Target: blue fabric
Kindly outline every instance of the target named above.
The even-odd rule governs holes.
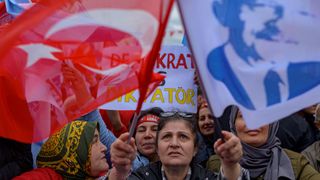
[[[30,0],[0,0],[0,2],[3,2],[4,1],[6,6],[7,13],[8,13],[14,16],[20,15],[24,10],[24,8],[20,5],[23,4],[31,4],[31,1]]]
[[[87,121],[96,121],[99,123],[100,127],[100,140],[107,148],[106,156],[108,163],[110,166],[111,168],[111,157],[110,153],[111,145],[116,139],[116,138],[112,132],[107,128],[98,110],[95,110],[81,117],[80,119]]]
[[[148,159],[149,158],[147,158],[139,153],[138,153],[135,160],[134,161],[133,160],[132,171],[134,171],[141,167],[148,165],[150,162]]]
[[[207,139],[203,137],[199,132],[197,135],[199,140],[199,144],[197,153],[194,158],[194,162],[201,165],[201,166],[205,168],[206,167],[206,163],[210,156],[215,154],[213,147],[214,141],[215,143],[215,139],[213,136],[212,139]]]
[[[32,154],[33,158],[33,168],[37,168],[36,162],[36,158],[40,151],[42,145],[47,139],[44,140],[36,143],[34,143],[32,144],[31,149]]]

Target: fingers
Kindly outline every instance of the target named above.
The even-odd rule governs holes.
[[[225,150],[230,149],[236,145],[236,144],[240,143],[240,140],[235,136],[231,133],[226,131],[222,131],[222,134],[224,137],[225,142],[224,142],[220,139],[215,143],[214,148],[220,152]]]
[[[224,135],[225,142],[224,142],[220,139],[214,144],[214,148],[216,153],[221,159],[224,163],[232,164],[235,163],[239,162],[242,156],[242,147],[239,138],[234,135],[231,133],[226,131],[222,131],[223,137]]]
[[[135,159],[136,155],[136,149],[135,142],[133,138],[130,139],[129,144],[126,143],[129,136],[129,133],[125,133],[121,135],[120,136],[111,146],[111,151],[110,149],[111,156],[111,160],[114,165],[119,167],[120,166],[130,166],[132,161]]]
[[[123,158],[118,156],[111,156],[111,161],[114,167],[115,166],[126,166],[131,164],[131,160],[127,158]]]
[[[129,144],[126,143],[129,136],[129,133],[125,133],[121,135],[120,136],[111,146],[111,152],[122,154],[122,153],[124,154],[131,153],[135,152],[135,143],[133,138],[132,137]]]
[[[81,77],[82,79],[81,73],[76,69],[64,63],[62,63],[61,68],[62,74],[64,78],[65,81],[69,82],[73,82],[79,80]]]

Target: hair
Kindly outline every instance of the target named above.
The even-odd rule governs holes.
[[[172,116],[168,117],[162,117],[160,114],[160,118],[158,126],[158,130],[156,136],[156,147],[158,147],[159,132],[163,129],[166,124],[170,122],[177,121],[183,122],[187,125],[194,136],[194,147],[197,148],[198,148],[198,141],[197,130],[198,132],[197,126],[197,122],[194,115],[191,117],[189,117],[187,118],[180,115],[178,114],[180,113],[176,113]]]
[[[199,125],[200,114],[201,106],[203,105],[198,105],[196,116],[195,115],[196,121],[196,126],[199,133],[201,134],[200,128]]]
[[[200,130],[199,124],[200,116],[200,110],[204,108],[205,108],[209,109],[210,113],[211,114],[213,118],[213,122],[216,123],[218,122],[215,122],[219,119],[215,116],[213,114],[208,105],[203,106],[203,104],[202,104],[198,106],[196,116],[196,124],[198,132],[202,135],[201,131]]]

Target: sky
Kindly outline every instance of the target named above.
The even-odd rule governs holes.
[[[184,34],[184,29],[181,22],[180,15],[178,8],[176,3],[175,3],[171,12],[169,20],[166,31],[166,35],[163,41],[163,45],[183,45],[181,44]]]

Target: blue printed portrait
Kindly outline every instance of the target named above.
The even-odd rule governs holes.
[[[221,45],[213,49],[209,54],[207,58],[207,66],[212,76],[217,80],[223,83],[231,93],[234,99],[241,105],[248,109],[252,110],[263,107],[267,107],[275,105],[283,101],[292,99],[320,85],[320,10],[319,12],[320,2],[313,1],[313,6],[307,0],[302,3],[291,3],[293,0],[217,0],[212,3],[212,12],[219,23],[227,31],[228,37]],[[256,91],[264,92],[262,96],[256,93]],[[316,2],[319,6],[314,6]]]

